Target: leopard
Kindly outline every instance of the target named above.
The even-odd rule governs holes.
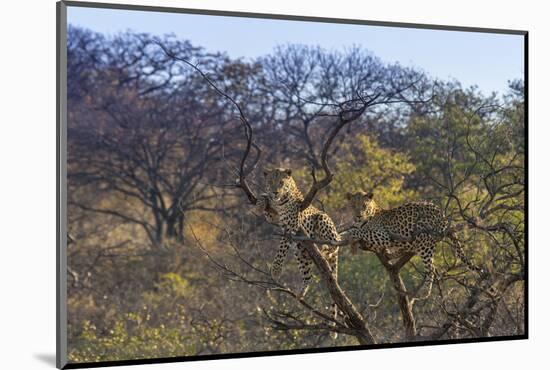
[[[440,207],[429,201],[408,202],[392,209],[384,209],[378,205],[374,198],[373,192],[360,191],[353,193],[346,193],[350,208],[354,211],[354,222],[352,226],[340,234],[341,238],[350,241],[351,247],[355,243],[356,247],[377,253],[382,252],[386,253],[394,259],[406,253],[412,253],[419,256],[423,262],[426,278],[426,294],[421,298],[426,298],[430,295],[434,279],[435,271],[433,260],[436,244],[446,237],[452,241],[453,248],[458,258],[465,263],[469,270],[482,273],[481,269],[476,266],[467,258],[459,241],[451,230],[449,220],[445,218]]]
[[[297,296],[302,299],[309,289],[312,277],[312,259],[307,250],[301,242],[295,240],[291,237],[301,232],[308,238],[330,242],[335,244],[323,244],[319,246],[319,251],[328,264],[334,279],[338,282],[338,255],[339,249],[338,242],[342,241],[334,222],[328,214],[311,205],[301,211],[301,207],[304,197],[297,185],[292,175],[292,170],[288,168],[276,168],[272,169],[264,169],[263,173],[265,182],[265,192],[260,195],[258,205],[264,212],[267,220],[280,226],[283,231],[275,257],[271,265],[270,272],[274,280],[278,280],[280,276],[289,250],[292,249],[301,275],[301,284]],[[334,301],[331,306],[332,316],[337,319],[339,311]],[[336,334],[331,332],[331,337],[335,338]]]

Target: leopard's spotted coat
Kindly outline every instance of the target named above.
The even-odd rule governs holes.
[[[291,169],[277,168],[264,171],[265,183],[265,192],[260,199],[259,206],[264,211],[267,219],[280,225],[285,235],[291,235],[303,232],[308,238],[326,240],[338,242],[340,238],[333,221],[328,215],[311,205],[301,212],[300,207],[303,197],[292,176]],[[302,285],[300,291],[300,296],[306,295],[312,276],[312,261],[306,250],[301,243],[292,240],[287,236],[282,235],[276,255],[271,267],[271,274],[275,279],[279,278],[288,250],[293,249],[302,277]],[[336,280],[337,279],[338,261],[338,253],[339,247],[330,245],[321,245],[320,250],[321,254],[327,261]],[[270,210],[265,206],[268,201]]]
[[[394,258],[405,252],[411,252],[421,257],[426,270],[427,280],[427,296],[429,296],[433,284],[434,274],[433,258],[436,244],[445,237],[449,237],[453,241],[453,245],[457,255],[471,270],[480,271],[480,269],[473,265],[466,257],[459,242],[454,235],[450,233],[448,220],[444,218],[440,208],[431,202],[411,202],[389,210],[384,210],[377,205],[373,198],[373,193],[359,192],[353,194],[348,193],[347,198],[354,213],[355,221],[353,225],[341,235],[344,240],[349,240],[353,246],[358,246],[362,249],[378,252],[391,252]]]

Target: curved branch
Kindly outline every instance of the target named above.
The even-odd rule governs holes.
[[[246,140],[246,147],[240,162],[239,169],[239,177],[236,185],[244,191],[250,203],[255,205],[257,202],[257,198],[253,191],[250,188],[246,180],[246,176],[255,168],[261,156],[261,150],[253,141],[253,134],[252,127],[249,122],[244,113],[244,111],[237,101],[225,92],[220,89],[199,67],[185,58],[179,57],[170,51],[160,42],[156,40],[156,43],[168,57],[186,64],[199,73],[202,78],[220,95],[230,101],[237,109],[239,113],[241,123],[244,129]],[[247,159],[252,147],[256,150],[257,155],[249,169],[245,173],[245,166]]]
[[[373,336],[368,323],[356,308],[341,288],[338,282],[332,273],[331,269],[327,261],[321,254],[317,246],[311,242],[303,242],[303,246],[306,250],[319,270],[322,279],[325,283],[333,300],[346,317],[346,321],[349,327],[355,331],[354,335],[361,344],[375,344],[376,342]]]
[[[338,124],[333,127],[329,134],[327,139],[324,144],[321,154],[321,163],[325,176],[320,180],[318,182],[313,169],[312,172],[313,183],[300,205],[300,210],[305,210],[311,204],[319,190],[320,190],[329,185],[333,178],[333,174],[330,169],[327,162],[328,152],[334,140],[343,127],[359,118],[366,110],[370,106],[378,99],[381,94],[376,94],[375,96],[367,100],[360,96],[358,99],[353,99],[339,104],[340,111],[337,116],[338,118]],[[360,102],[359,108],[346,108],[346,107]]]

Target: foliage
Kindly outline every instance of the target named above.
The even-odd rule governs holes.
[[[363,134],[355,137],[352,143],[345,143],[341,145],[338,159],[335,164],[335,170],[339,173],[323,201],[324,204],[338,206],[346,203],[345,196],[346,192],[366,191],[373,192],[382,207],[394,207],[406,201],[415,200],[416,196],[414,190],[404,188],[405,179],[414,172],[415,167],[410,161],[407,155],[393,150],[381,147],[376,140],[367,135]]]

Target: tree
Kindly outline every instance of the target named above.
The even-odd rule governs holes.
[[[155,41],[147,35],[122,35],[110,41],[83,31],[71,29],[69,33],[69,49],[71,53],[69,72],[69,87],[79,91],[69,94],[69,186],[99,185],[105,204],[114,196],[124,198],[130,205],[131,210],[122,210],[119,204],[99,208],[97,200],[93,205],[72,200],[70,205],[87,211],[110,215],[140,226],[154,248],[162,248],[165,238],[182,240],[185,213],[189,211],[209,209],[204,202],[217,196],[217,191],[210,185],[225,173],[224,165],[235,157],[231,147],[225,144],[239,129],[234,120],[227,112],[225,105],[212,98],[212,93],[199,84],[196,77],[183,71],[170,59],[151,47]],[[186,42],[177,42],[164,40],[185,55],[203,55],[202,51]],[[222,71],[229,76],[229,70],[241,67],[216,54],[206,65],[220,61]],[[235,78],[241,86],[246,75],[235,73]],[[73,44],[85,46],[71,50]]]
[[[439,194],[446,213],[459,231],[459,237],[486,273],[478,278],[467,277],[459,278],[454,271],[457,267],[455,263],[445,263],[446,269],[440,272],[440,311],[441,319],[430,338],[438,339],[445,335],[480,337],[490,335],[506,335],[510,333],[505,326],[494,328],[496,320],[512,320],[512,334],[519,328],[522,317],[510,315],[510,309],[521,312],[523,303],[518,303],[517,295],[525,277],[524,222],[524,173],[525,169],[523,106],[522,95],[512,94],[507,97],[508,103],[504,106],[496,102],[494,98],[482,99],[473,91],[465,92],[450,86],[439,94],[440,108],[436,114],[413,120],[410,125],[411,137],[416,138],[416,150],[410,155],[414,158],[420,156],[417,174],[428,179],[431,194]]]

